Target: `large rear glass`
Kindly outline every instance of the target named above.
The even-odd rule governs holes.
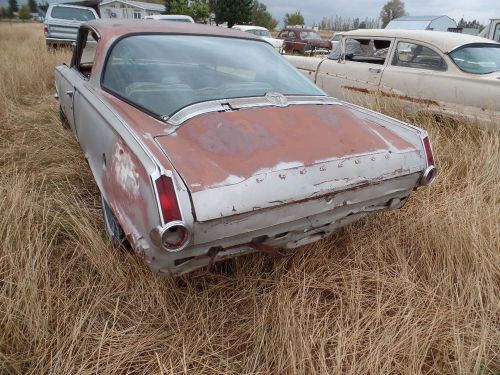
[[[74,8],[58,6],[52,7],[51,16],[53,18],[70,20],[83,21],[87,21],[95,19],[95,15],[91,10],[87,9]]]
[[[470,45],[462,47],[454,51],[449,54],[452,59],[459,68],[465,72],[476,74],[487,74],[500,71],[500,45],[491,44],[489,45]]]
[[[159,116],[169,116],[185,106],[199,102],[222,99],[265,96],[269,92],[277,92],[287,95],[322,96],[326,94],[300,73],[267,43],[252,40],[209,36],[181,35],[163,35],[139,35],[126,37],[115,44],[107,60],[103,80],[103,87],[151,113]]]

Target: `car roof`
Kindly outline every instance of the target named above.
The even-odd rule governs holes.
[[[281,31],[287,30],[295,31],[302,32],[300,31],[312,32],[316,32],[315,30],[308,28],[292,27],[286,27]]]
[[[132,34],[152,34],[156,33],[175,34],[201,35],[227,37],[231,37],[243,39],[248,39],[262,41],[262,39],[252,34],[230,29],[213,26],[180,22],[152,22],[148,20],[108,19],[98,19],[84,23],[97,31],[101,38],[109,40],[114,38]]]
[[[445,53],[453,50],[463,45],[475,43],[488,43],[498,45],[496,42],[480,37],[460,33],[433,31],[429,30],[406,30],[384,29],[360,29],[338,34],[357,37],[376,37],[399,38],[405,38],[423,42],[427,42],[433,45]]]

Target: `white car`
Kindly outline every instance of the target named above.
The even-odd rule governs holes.
[[[258,26],[246,25],[234,25],[233,28],[234,29],[250,33],[260,37],[270,43],[276,49],[281,50],[284,40],[280,39],[273,38],[269,30],[263,27]]]
[[[411,30],[385,30],[358,30],[342,33],[340,44],[335,47],[327,58],[317,58],[293,56],[286,56],[290,62],[331,96],[363,104],[372,102],[378,97],[396,97],[402,100],[406,109],[417,111],[424,110],[453,117],[464,116],[494,125],[500,114],[500,44],[491,40],[469,35],[446,32]]]
[[[145,16],[144,19],[156,20],[171,21],[178,22],[195,23],[192,17],[185,15],[152,15],[150,16]]]

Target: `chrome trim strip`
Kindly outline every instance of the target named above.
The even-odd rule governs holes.
[[[265,97],[254,97],[216,100],[197,103],[184,107],[169,117],[164,117],[163,121],[173,126],[180,126],[186,121],[196,116],[212,112],[224,112],[228,111],[248,108],[267,107],[273,107],[271,106],[281,107],[293,105],[342,105],[341,102],[334,98],[326,96],[285,96],[287,102],[286,105],[277,105]]]

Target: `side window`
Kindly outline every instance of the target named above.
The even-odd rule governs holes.
[[[93,31],[82,29],[79,36],[78,41],[78,45],[75,51],[76,55],[75,68],[88,78],[90,77],[92,68],[94,63],[97,46],[98,37]]]
[[[495,28],[494,37],[493,35],[493,40],[497,42],[500,42],[500,23],[497,23]]]
[[[366,39],[358,39],[348,38],[345,42],[345,60],[348,61],[384,65],[391,42],[390,40]]]
[[[447,67],[445,62],[437,52],[428,47],[416,44],[404,42],[398,42],[392,63],[392,65],[413,68],[441,71],[446,71]]]

